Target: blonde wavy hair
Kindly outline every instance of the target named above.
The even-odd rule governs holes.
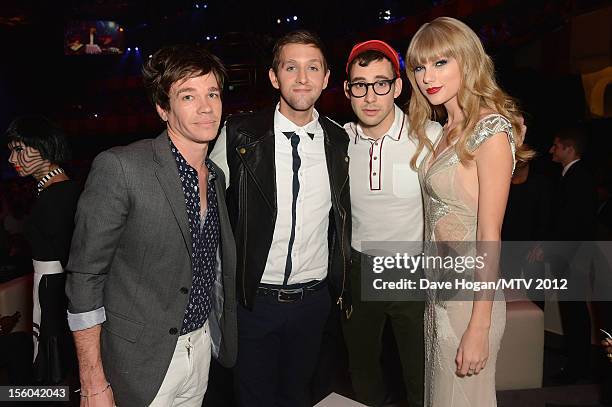
[[[418,140],[418,148],[411,160],[411,166],[415,170],[417,158],[424,148],[434,149],[425,132],[427,121],[444,117],[446,112],[443,106],[432,106],[419,89],[415,77],[415,67],[444,58],[456,58],[462,75],[460,88],[457,95],[458,103],[464,114],[464,119],[447,135],[449,142],[459,137],[454,147],[462,163],[474,158],[468,149],[467,142],[481,116],[482,108],[492,110],[509,119],[513,127],[517,161],[527,161],[535,154],[523,145],[523,134],[521,134],[521,115],[516,102],[501,89],[495,79],[495,70],[491,58],[487,55],[479,38],[467,25],[456,19],[448,17],[439,17],[429,23],[422,25],[411,40],[406,56],[406,72],[413,89],[408,108],[408,112],[410,127],[415,130]]]

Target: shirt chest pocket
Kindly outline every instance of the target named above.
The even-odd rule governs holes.
[[[393,164],[393,193],[396,197],[403,198],[408,198],[416,196],[420,193],[420,187],[418,183],[418,180],[410,166],[410,164]]]

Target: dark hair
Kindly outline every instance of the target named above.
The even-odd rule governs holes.
[[[175,45],[162,48],[156,52],[144,65],[142,70],[144,85],[153,104],[158,105],[167,112],[170,108],[169,95],[171,86],[178,81],[185,80],[212,72],[216,77],[221,92],[227,73],[222,61],[203,47],[195,45]]]
[[[394,69],[392,61],[383,53],[379,51],[375,50],[367,50],[362,53],[358,54],[351,62],[348,67],[349,81],[350,79],[350,75],[352,68],[356,62],[362,67],[367,67],[372,61],[386,60],[390,62],[392,71]]]
[[[566,147],[573,147],[575,151],[577,156],[583,156],[586,149],[587,139],[586,134],[583,128],[577,126],[563,129],[556,133],[555,137],[558,138],[560,143]]]
[[[272,68],[275,73],[278,73],[278,68],[280,64],[280,55],[283,47],[290,44],[296,44],[311,45],[319,49],[322,55],[323,59],[322,63],[325,70],[328,70],[327,59],[326,61],[325,50],[323,43],[317,35],[307,30],[297,30],[288,33],[276,41],[273,50],[273,55]]]
[[[31,115],[18,117],[11,122],[5,134],[7,144],[14,142],[22,142],[27,146],[37,149],[43,158],[54,164],[60,164],[66,161],[70,158],[70,151],[65,134],[61,129],[46,118],[42,116]]]

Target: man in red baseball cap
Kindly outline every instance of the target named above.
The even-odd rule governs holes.
[[[397,294],[408,296],[403,289],[395,294],[385,290],[373,290],[373,279],[391,281],[399,273],[373,274],[372,242],[385,251],[390,242],[408,242],[407,255],[417,255],[421,251],[423,236],[423,213],[421,193],[417,174],[410,166],[410,160],[416,154],[417,142],[409,128],[407,115],[394,102],[401,93],[400,62],[397,52],[387,43],[377,40],[370,40],[354,46],[348,58],[346,67],[347,79],[344,83],[345,93],[358,120],[344,126],[350,138],[348,150],[352,216],[352,255],[351,284],[353,303],[353,313],[351,319],[342,322],[349,358],[349,370],[357,400],[367,405],[380,406],[388,402],[380,362],[383,345],[381,338],[387,319],[391,322],[399,351],[409,406],[423,406],[424,357],[423,322],[424,303],[415,296],[414,301],[398,301]],[[431,122],[426,131],[431,140],[441,131],[440,124]],[[419,270],[415,270],[412,276],[419,276]],[[417,162],[423,158],[421,153]]]

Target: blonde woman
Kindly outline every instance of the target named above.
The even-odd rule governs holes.
[[[409,105],[410,128],[417,130],[419,149],[427,148],[431,150],[419,167],[419,176],[423,190],[426,242],[494,242],[488,247],[487,275],[477,277],[487,279],[496,278],[498,242],[512,174],[517,160],[528,159],[531,153],[522,149],[522,135],[515,129],[522,129],[522,119],[513,100],[504,93],[495,82],[493,64],[477,36],[467,25],[453,18],[441,17],[423,25],[414,36],[407,51],[407,74],[414,90]],[[449,300],[439,293],[429,291],[427,298],[425,321],[426,329],[425,406],[495,406],[495,368],[496,356],[505,327],[506,310],[502,292],[492,293],[476,302],[472,297],[461,300]],[[432,146],[425,134],[426,122],[435,117],[446,117],[442,133]]]

